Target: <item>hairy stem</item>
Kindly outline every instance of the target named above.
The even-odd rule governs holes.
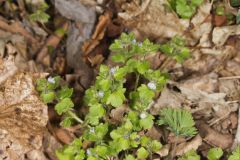
[[[136,81],[134,89],[136,91],[137,88],[139,83],[140,75],[141,74],[136,73]]]
[[[78,122],[81,124],[83,123],[83,119],[82,121],[76,114],[71,111],[67,111],[67,115],[68,114]]]

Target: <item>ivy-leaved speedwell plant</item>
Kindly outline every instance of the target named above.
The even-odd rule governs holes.
[[[118,157],[121,155],[122,159],[130,160],[139,159],[146,159],[154,153],[160,150],[162,144],[157,140],[153,140],[146,135],[140,136],[140,132],[152,128],[155,122],[155,117],[148,112],[156,94],[159,93],[166,83],[168,77],[166,73],[151,69],[150,64],[146,59],[147,54],[155,53],[159,50],[171,56],[178,61],[181,62],[188,57],[189,51],[185,46],[181,37],[173,37],[178,40],[173,40],[163,45],[154,44],[148,40],[141,42],[137,42],[133,34],[127,34],[123,33],[109,48],[114,54],[111,59],[119,65],[110,67],[102,64],[99,69],[99,73],[93,86],[86,90],[84,100],[85,106],[89,106],[89,110],[83,121],[76,115],[73,110],[74,105],[71,99],[73,90],[65,86],[61,87],[59,84],[59,77],[51,77],[47,79],[39,79],[37,82],[37,88],[41,95],[40,95],[45,103],[49,103],[56,102],[55,109],[59,115],[64,114],[64,119],[60,125],[67,127],[77,122],[81,124],[84,131],[81,137],[75,139],[73,143],[57,151],[57,157],[61,160],[79,160],[83,159],[94,160],[108,159],[110,157]],[[123,103],[127,105],[130,111],[124,117],[121,122],[116,124],[111,121],[110,112],[114,109],[123,106]],[[127,76],[132,74],[134,81],[134,88],[124,88],[128,82]],[[91,145],[84,149],[81,145],[85,142],[91,142]]]

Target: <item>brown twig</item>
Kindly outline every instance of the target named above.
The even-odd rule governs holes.
[[[48,52],[48,47],[51,46],[55,48],[56,48],[58,44],[59,44],[62,39],[64,35],[65,34],[59,34],[55,32],[55,33],[50,36],[46,41],[44,45],[40,51],[37,55],[36,61],[39,62],[43,62],[42,60],[47,56]],[[68,23],[66,22],[62,25],[62,29],[65,31],[66,31],[68,27]]]
[[[0,17],[0,29],[4,30],[8,32],[20,34],[26,38],[29,42],[33,43],[37,43],[37,41],[28,31],[24,29],[22,25],[18,22],[13,22],[12,24],[8,24],[4,18]]]

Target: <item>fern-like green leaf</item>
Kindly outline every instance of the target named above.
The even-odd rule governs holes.
[[[167,108],[165,108],[161,110],[160,115],[159,125],[167,125],[171,131],[175,133],[178,136],[185,136],[190,137],[196,135],[197,131],[195,127],[194,128],[195,123],[191,114],[191,113],[185,110],[179,109]]]

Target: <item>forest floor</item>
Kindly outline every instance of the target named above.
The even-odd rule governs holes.
[[[90,160],[119,159],[131,160],[138,159],[161,159],[198,160],[202,159],[215,160],[221,159],[240,160],[240,90],[240,0],[194,0],[190,1],[184,0],[55,0],[0,0],[0,156],[0,160],[77,160],[86,159]],[[134,124],[129,113],[136,113],[138,124]],[[123,132],[129,128],[129,122],[131,127],[127,137],[119,138]],[[96,103],[92,98],[96,94],[103,99]],[[162,111],[167,108],[171,108],[167,114]],[[107,124],[106,132],[101,128]],[[147,106],[142,109],[144,102]],[[131,136],[135,137],[132,143]],[[138,51],[141,55],[135,55]],[[44,84],[45,88],[41,89]]]

